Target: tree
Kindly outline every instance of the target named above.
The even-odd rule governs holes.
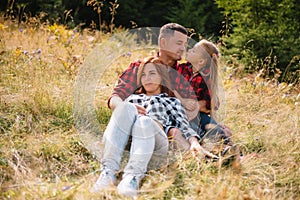
[[[223,14],[229,17],[231,22],[232,28],[229,32],[230,33],[223,38],[227,46],[227,53],[237,55],[239,60],[246,64],[246,70],[253,71],[265,67],[269,76],[274,76],[276,72],[274,66],[284,72],[288,72],[291,74],[282,73],[281,80],[289,81],[293,81],[297,74],[299,75],[299,70],[300,34],[299,36],[300,28],[299,24],[300,14],[299,5],[296,1],[284,0],[266,0],[262,1],[256,0],[235,0],[231,1],[221,0],[215,0],[220,8],[224,9]],[[288,66],[288,71],[286,70]]]
[[[136,0],[122,0],[119,7],[118,12],[116,16],[116,25],[121,25],[127,28],[140,27],[159,27],[170,21],[166,17],[174,3],[173,1],[146,0],[137,2]]]
[[[167,19],[181,24],[189,28],[194,29],[195,33],[205,37],[214,37],[214,40],[219,35],[221,28],[221,23],[223,19],[221,12],[218,8],[214,1],[209,1],[201,0],[203,1],[195,0],[177,0],[171,10],[169,14],[167,14]]]

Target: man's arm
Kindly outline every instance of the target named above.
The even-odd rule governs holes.
[[[113,110],[135,91],[137,88],[137,74],[138,68],[140,64],[140,61],[138,61],[130,64],[130,65],[122,74],[119,78],[117,86],[114,89],[112,95],[108,100],[108,107]],[[139,114],[144,115],[147,113],[145,108],[141,106],[135,104],[136,107]]]
[[[174,92],[175,96],[179,99],[184,107],[185,107],[187,115],[189,120],[193,119],[198,113],[198,106],[197,97],[191,85],[188,80],[189,77],[185,77],[184,75],[187,70],[189,63],[173,66],[170,69],[170,75]]]
[[[184,107],[186,109],[186,113],[188,120],[192,120],[193,119],[197,116],[199,108],[197,107],[199,106],[197,100],[194,99],[182,98],[178,92],[176,91],[174,91],[175,96],[179,99],[181,103]]]
[[[108,100],[108,107],[114,110],[117,105],[122,102],[137,89],[137,73],[140,62],[138,61],[136,62],[132,62],[128,68],[121,74],[118,80],[118,83],[113,90],[111,97]]]

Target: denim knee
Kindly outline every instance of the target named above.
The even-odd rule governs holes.
[[[146,116],[139,116],[136,120],[136,121],[134,125],[134,129],[139,131],[135,131],[132,133],[136,134],[132,136],[135,137],[140,137],[145,138],[154,137],[155,132],[155,128],[153,127],[157,124],[153,124],[156,123],[150,117]]]

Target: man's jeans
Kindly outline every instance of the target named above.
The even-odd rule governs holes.
[[[120,165],[124,152],[125,146],[127,145],[130,134],[132,137],[129,160],[124,170],[124,175],[129,174],[143,176],[146,171],[158,167],[162,164],[166,164],[168,149],[168,139],[166,135],[156,122],[147,116],[139,116],[136,108],[132,103],[123,102],[122,104],[117,106],[113,112],[109,123],[104,133],[103,139],[104,145],[104,150],[102,162],[102,166],[106,167],[115,171],[120,170]]]

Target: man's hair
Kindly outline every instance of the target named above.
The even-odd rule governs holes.
[[[161,38],[167,38],[174,35],[174,32],[177,31],[186,35],[188,35],[188,32],[186,28],[179,24],[175,23],[168,23],[161,27],[159,35],[159,42]]]

